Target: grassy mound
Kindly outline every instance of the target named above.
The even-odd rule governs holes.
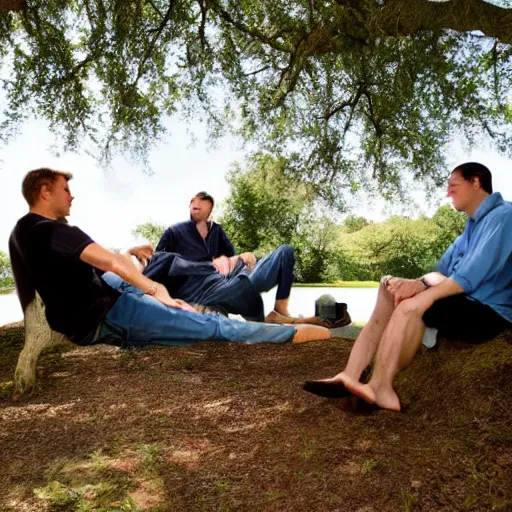
[[[124,352],[108,346],[84,348],[68,346],[42,354],[36,393],[18,403],[10,399],[12,375],[23,339],[20,325],[0,330],[0,459],[4,468],[0,475],[0,511],[119,511],[123,510],[250,511],[370,511],[512,510],[512,349],[510,334],[478,347],[444,342],[438,350],[420,353],[410,367],[397,379],[397,389],[406,407],[404,413],[368,412],[347,400],[329,401],[302,392],[303,380],[328,376],[338,371],[347,358],[352,343],[342,339],[302,345],[271,345],[251,346],[223,343],[205,343],[183,348],[168,347]]]

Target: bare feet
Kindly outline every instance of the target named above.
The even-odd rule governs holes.
[[[311,341],[316,341],[330,339],[332,336],[331,332],[327,329],[323,327],[314,325],[302,324],[294,324],[297,330],[292,340],[292,343],[303,343]]]
[[[362,383],[350,377],[342,372],[342,373],[335,377],[340,379],[351,394],[360,398],[370,404],[375,404],[380,408],[400,412],[401,407],[399,398],[392,386],[378,385],[371,381],[367,384]]]
[[[375,387],[375,383],[364,384],[351,377],[343,371],[332,378],[314,382],[338,385],[332,389],[327,389],[327,392],[337,393],[341,396],[342,385],[351,394],[363,400],[368,403],[377,405],[379,408],[394,411],[400,411],[401,407],[400,400],[393,387],[383,385]],[[310,391],[316,394],[321,394],[314,391]],[[325,394],[322,396],[328,396]]]
[[[347,379],[345,382],[345,386],[350,393],[362,399],[366,402],[370,404],[376,404],[376,397],[374,392],[372,388],[368,384],[364,384],[353,379]]]
[[[375,398],[375,402],[380,408],[399,412],[401,409],[401,405],[399,397],[395,391],[392,386],[381,386],[374,390]]]

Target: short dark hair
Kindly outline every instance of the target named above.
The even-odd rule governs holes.
[[[456,167],[452,172],[452,174],[455,172],[460,172],[462,176],[466,181],[470,181],[472,178],[477,177],[483,190],[492,195],[493,190],[492,183],[492,176],[490,170],[485,166],[479,163],[473,162],[467,162]]]
[[[56,182],[59,176],[64,177],[68,181],[72,179],[72,174],[67,172],[53,170],[49,168],[38,168],[27,173],[22,183],[22,193],[29,206],[33,206],[37,200],[42,187],[45,185],[50,186]]]
[[[195,199],[198,199],[208,201],[211,203],[213,209],[214,205],[214,200],[212,196],[206,192],[204,191],[200,191],[194,196],[192,198],[190,202],[191,202]]]

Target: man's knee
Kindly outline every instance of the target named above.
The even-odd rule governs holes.
[[[409,318],[416,317],[421,321],[424,311],[417,306],[415,301],[405,299],[396,306],[394,312],[395,315]]]
[[[281,257],[289,261],[295,262],[295,258],[294,251],[292,246],[288,244],[284,244],[280,246],[279,246],[276,250]]]

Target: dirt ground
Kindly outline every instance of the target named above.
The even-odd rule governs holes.
[[[186,348],[164,347],[129,352],[106,346],[82,348],[69,345],[44,353],[38,364],[38,387],[32,396],[16,402],[11,399],[13,373],[22,341],[22,325],[0,329],[0,511],[215,511],[372,512],[391,511],[512,510],[512,347],[510,334],[480,347],[443,342],[439,350],[421,353],[397,381],[397,389],[405,406],[404,413],[370,412],[347,400],[325,400],[301,391],[305,379],[327,377],[338,371],[346,359],[352,343],[342,338],[296,346],[205,343]]]

